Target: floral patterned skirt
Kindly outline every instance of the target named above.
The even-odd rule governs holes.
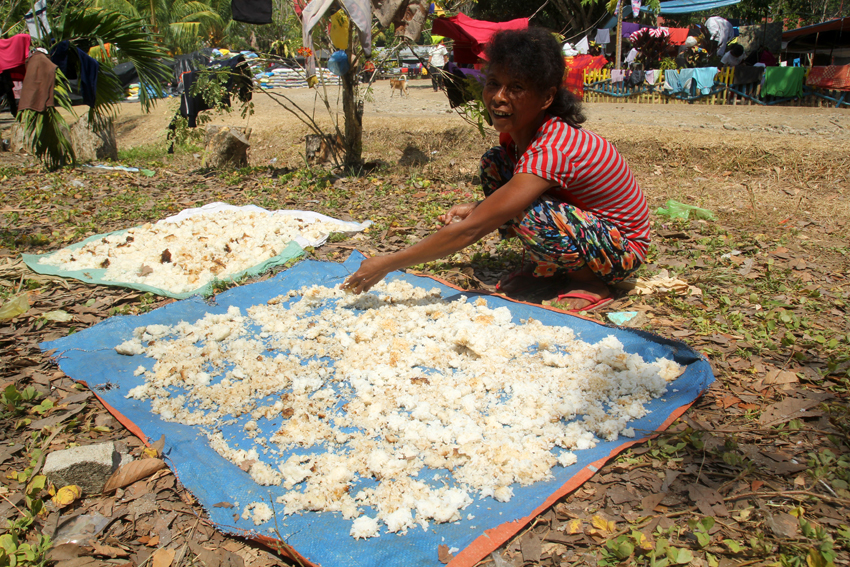
[[[620,282],[637,270],[641,263],[640,259],[630,248],[627,240],[615,225],[567,203],[543,195],[530,205],[520,220],[514,219],[499,231],[504,236],[507,227],[511,227],[525,249],[528,256],[536,265],[532,275],[539,277],[562,275],[589,267],[599,279],[608,284]],[[489,196],[513,177],[513,164],[505,147],[499,146],[487,151],[481,159],[480,177],[485,196]]]

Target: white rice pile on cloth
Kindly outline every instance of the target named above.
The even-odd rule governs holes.
[[[613,335],[593,345],[576,339],[571,328],[544,325],[532,319],[515,324],[507,307],[489,308],[484,299],[443,301],[438,289],[427,290],[399,281],[376,285],[373,293],[354,296],[335,288],[309,286],[241,312],[237,306],[194,322],[135,328],[134,338],[115,348],[124,355],[142,354],[155,360],[152,369],[137,368],[145,383],[130,390],[127,397],[150,400],[153,411],[165,420],[201,426],[215,451],[234,463],[246,467],[257,484],[282,486],[287,491],[277,499],[283,514],[333,510],[352,520],[351,536],[359,538],[378,536],[381,524],[392,533],[435,522],[458,522],[474,497],[508,501],[513,497],[512,484],[526,485],[551,477],[551,468],[575,464],[574,451],[594,447],[598,441],[636,436],[628,422],[646,415],[645,403],[664,394],[668,383],[685,371],[678,363],[661,358],[650,362],[627,352]],[[223,424],[239,425],[255,445],[237,449],[218,428]],[[267,503],[253,502],[245,506],[242,517],[260,525],[271,517]],[[374,478],[378,484],[356,489],[357,478]],[[291,450],[313,448],[311,454],[293,454]],[[376,512],[370,517],[362,511],[367,506]],[[431,469],[448,469],[442,477]]]
[[[130,229],[121,235],[112,234],[73,250],[66,248],[39,260],[40,264],[56,266],[69,271],[106,268],[103,280],[124,283],[140,283],[178,294],[193,291],[216,279],[222,279],[239,273],[277,256],[293,240],[303,247],[322,245],[330,233],[358,231],[368,226],[338,221],[310,212],[280,211],[273,213],[257,207],[235,207],[218,203],[201,208],[187,210],[176,216]]]

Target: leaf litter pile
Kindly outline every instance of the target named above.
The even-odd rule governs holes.
[[[718,220],[674,220],[654,215],[653,249],[632,290],[620,289],[617,301],[591,316],[605,323],[610,312],[629,312],[628,325],[683,340],[707,355],[719,380],[675,425],[648,443],[632,447],[536,519],[480,565],[841,565],[850,562],[850,478],[848,396],[850,365],[848,179],[850,163],[814,134],[799,149],[790,143],[694,142],[690,137],[635,146],[619,141],[654,210],[671,198],[713,210]],[[433,231],[436,216],[452,204],[476,197],[472,175],[447,164],[428,165],[427,173],[387,172],[359,177],[323,177],[315,171],[259,169],[213,176],[168,163],[151,178],[62,171],[55,174],[17,163],[0,171],[6,197],[0,228],[0,302],[3,396],[2,511],[21,557],[42,550],[61,567],[113,565],[291,565],[279,554],[217,532],[168,468],[159,468],[157,447],[146,447],[106,413],[87,388],[69,381],[38,348],[38,343],[87,327],[112,315],[144,312],[170,302],[149,294],[97,287],[31,273],[18,259],[20,252],[47,253],[90,235],[153,221],[186,208],[218,200],[264,207],[310,209],[339,218],[371,218],[377,222],[367,234],[330,243],[313,253],[317,258],[339,261],[356,248],[372,254],[399,249]],[[46,455],[58,449],[109,441],[136,462],[135,471],[118,469],[125,484],[108,493],[86,493],[49,485],[41,475]],[[416,267],[466,288],[492,290],[501,274],[518,266],[519,250],[493,236],[451,258]],[[216,504],[233,510],[237,525],[252,526],[233,501]],[[434,561],[450,561],[452,549],[434,549]],[[121,387],[109,382],[89,385],[95,391]]]

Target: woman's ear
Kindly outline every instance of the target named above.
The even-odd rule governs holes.
[[[549,108],[553,103],[558,90],[557,87],[550,87],[544,99],[543,109],[545,110]]]

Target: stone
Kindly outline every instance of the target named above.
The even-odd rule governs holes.
[[[250,128],[235,127],[215,125],[207,125],[205,136],[205,147],[202,165],[206,167],[215,168],[228,166],[233,167],[244,167],[248,165],[247,151],[250,146],[249,140],[251,132]]]
[[[68,485],[77,485],[87,494],[97,494],[101,492],[108,479],[121,463],[122,457],[115,449],[113,442],[96,444],[56,451],[49,453],[45,461],[43,472],[57,488]]]
[[[95,129],[89,122],[87,113],[83,113],[79,119],[71,128],[71,142],[77,162],[83,163],[101,159],[118,160],[118,153],[114,123],[110,118],[106,120]]]

